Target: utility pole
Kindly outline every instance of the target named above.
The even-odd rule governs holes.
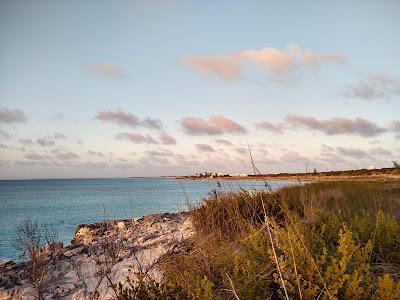
[[[306,169],[306,173],[308,173],[308,163],[307,158],[305,162]]]

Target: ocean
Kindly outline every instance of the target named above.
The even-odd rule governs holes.
[[[197,203],[213,189],[226,190],[236,190],[242,187],[249,190],[254,189],[264,189],[264,183],[260,181],[220,181],[221,187],[217,187],[217,181],[181,181],[169,178],[123,178],[119,179],[59,179],[37,180],[14,180],[0,181],[0,260],[18,259],[18,254],[13,245],[15,227],[26,219],[30,218],[39,222],[55,228],[58,233],[58,240],[68,245],[74,234],[77,225],[85,223],[94,223],[103,221],[107,219],[119,219],[136,218],[146,214],[164,212],[174,212],[187,209],[187,202]],[[271,187],[276,188],[296,184],[288,182],[272,182]]]

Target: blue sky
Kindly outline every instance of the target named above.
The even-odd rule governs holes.
[[[1,1],[0,9],[0,178],[48,178],[138,176],[189,174],[202,171],[251,172],[246,143],[251,146],[259,168],[264,172],[303,171],[306,159],[310,168],[326,170],[389,165],[400,157],[400,34],[400,3],[396,1],[254,1],[130,1]]]

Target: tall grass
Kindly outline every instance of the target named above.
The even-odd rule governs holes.
[[[243,190],[238,192],[222,193],[214,192],[191,212],[196,234],[182,246],[180,251],[168,254],[164,261],[163,270],[165,275],[164,284],[180,291],[179,295],[193,299],[386,299],[400,299],[400,183],[393,182],[324,182],[284,188],[276,192],[258,191],[250,192]]]

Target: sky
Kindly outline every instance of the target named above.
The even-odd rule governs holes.
[[[186,175],[202,172],[252,173],[249,148],[261,173],[289,172],[320,171],[375,167],[390,167],[400,156],[400,2],[396,0],[370,1],[131,1],[35,1],[1,0],[0,5],[0,179],[125,177],[135,176]]]

